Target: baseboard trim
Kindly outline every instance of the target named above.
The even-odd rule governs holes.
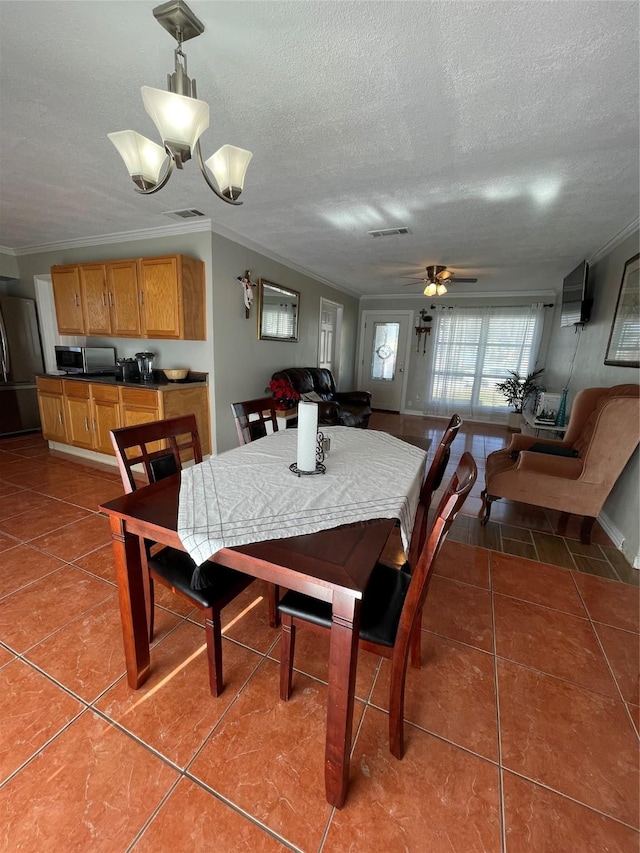
[[[117,462],[115,457],[66,444],[50,441],[49,442],[50,449],[63,453],[66,455],[79,457],[88,461],[99,463],[113,467],[117,469]]]
[[[625,539],[624,535],[622,533],[608,516],[602,511],[598,516],[598,522],[609,537],[618,550],[622,550]]]

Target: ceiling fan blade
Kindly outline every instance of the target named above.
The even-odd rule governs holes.
[[[479,280],[476,278],[472,278],[458,277],[454,275],[450,278],[452,283],[475,283]]]
[[[446,280],[450,278],[456,274],[454,273],[453,273],[447,269],[443,269],[441,272],[436,275],[436,277],[440,280]]]
[[[415,279],[415,280],[401,284],[401,286],[405,287],[406,286],[411,286],[417,284],[425,284],[425,285],[429,282],[425,279]]]

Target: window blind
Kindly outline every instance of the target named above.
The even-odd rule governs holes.
[[[453,413],[482,420],[505,421],[510,410],[503,396],[495,390],[495,384],[508,377],[509,369],[524,375],[534,371],[543,327],[543,307],[516,307],[456,308],[437,312],[434,333],[434,356],[428,380],[426,414],[449,416]]]

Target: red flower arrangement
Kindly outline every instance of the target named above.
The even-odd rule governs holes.
[[[278,379],[272,379],[269,384],[269,389],[273,394],[276,401],[275,408],[285,410],[292,407],[296,401],[300,400],[300,394],[294,388],[288,380],[282,378]]]

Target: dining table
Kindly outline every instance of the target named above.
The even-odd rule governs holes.
[[[150,670],[142,539],[190,552],[194,560],[194,580],[198,565],[206,560],[331,603],[333,611],[330,638],[325,757],[325,785],[327,801],[338,809],[344,805],[348,784],[361,602],[372,571],[394,526],[398,524],[407,550],[425,470],[426,452],[385,433],[344,427],[322,428],[332,447],[324,463],[327,473],[298,477],[290,471],[287,462],[296,460],[296,430],[281,431],[223,453],[101,505],[100,510],[108,516],[111,530],[128,684],[136,690],[147,680]]]

